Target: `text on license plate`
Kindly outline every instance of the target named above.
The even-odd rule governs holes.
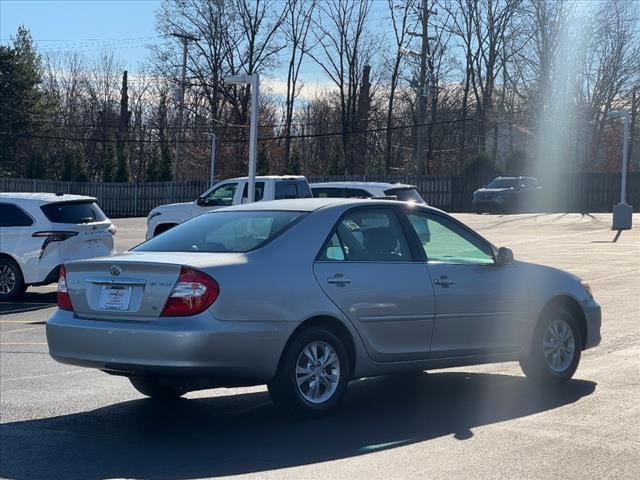
[[[127,310],[129,306],[131,295],[131,286],[111,285],[104,285],[102,288],[98,307],[103,310]]]

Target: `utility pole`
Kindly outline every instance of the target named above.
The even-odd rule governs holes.
[[[176,178],[177,167],[180,157],[180,150],[182,137],[184,104],[184,100],[186,84],[186,73],[187,51],[187,46],[190,41],[198,41],[200,38],[184,33],[175,32],[170,35],[180,39],[183,45],[183,55],[182,70],[180,88],[178,123],[178,128],[176,138],[175,158],[173,163],[172,178],[175,182]]]
[[[428,0],[422,0],[420,17],[422,29],[421,33],[415,32],[409,32],[410,35],[421,37],[420,70],[418,104],[418,121],[416,145],[416,163],[418,174],[423,175],[425,172],[424,149],[424,125],[426,122],[426,100],[428,96],[427,71],[427,59],[429,51],[429,41],[436,38],[428,36],[428,21],[430,15],[437,15],[437,11],[428,10]]]

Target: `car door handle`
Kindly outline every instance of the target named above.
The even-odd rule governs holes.
[[[334,284],[338,286],[343,286],[351,283],[351,281],[349,278],[345,277],[341,274],[336,274],[332,277],[327,278],[327,283]]]
[[[439,278],[435,280],[434,279],[434,283],[445,288],[447,288],[450,286],[455,284],[456,283],[450,280],[449,281],[448,276],[444,275]]]

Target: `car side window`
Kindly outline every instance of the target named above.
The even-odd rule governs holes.
[[[291,199],[299,197],[297,185],[294,181],[276,181],[275,186],[275,199]]]
[[[218,187],[209,193],[203,200],[202,205],[205,206],[229,206],[233,204],[233,200],[237,187],[237,183],[227,183]]]
[[[254,195],[254,199],[255,201],[259,201],[263,199],[264,195],[264,186],[265,186],[264,182],[256,182],[255,185]],[[243,197],[243,201],[245,201],[248,197],[248,182],[244,184]]]
[[[344,198],[369,198],[372,196],[366,191],[361,189],[351,188],[346,188],[344,191]]]
[[[328,187],[317,187],[312,189],[313,196],[317,198],[343,198],[342,191],[343,189],[332,188]]]
[[[418,236],[429,262],[456,264],[489,265],[494,263],[493,255],[490,247],[480,240],[476,238],[469,232],[446,218],[434,215],[412,213],[407,216],[414,230]]]
[[[0,203],[0,227],[18,227],[31,226],[33,223],[33,219],[20,208],[15,205],[7,203]]]
[[[357,261],[380,262],[411,262],[412,258],[408,243],[399,221],[393,211],[388,209],[358,209],[345,214],[334,229],[333,233],[324,246],[320,256],[320,260],[331,261]]]

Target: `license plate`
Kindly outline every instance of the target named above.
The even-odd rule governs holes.
[[[102,287],[98,308],[102,310],[118,310],[120,311],[127,310],[129,306],[131,295],[131,286],[106,285]]]

